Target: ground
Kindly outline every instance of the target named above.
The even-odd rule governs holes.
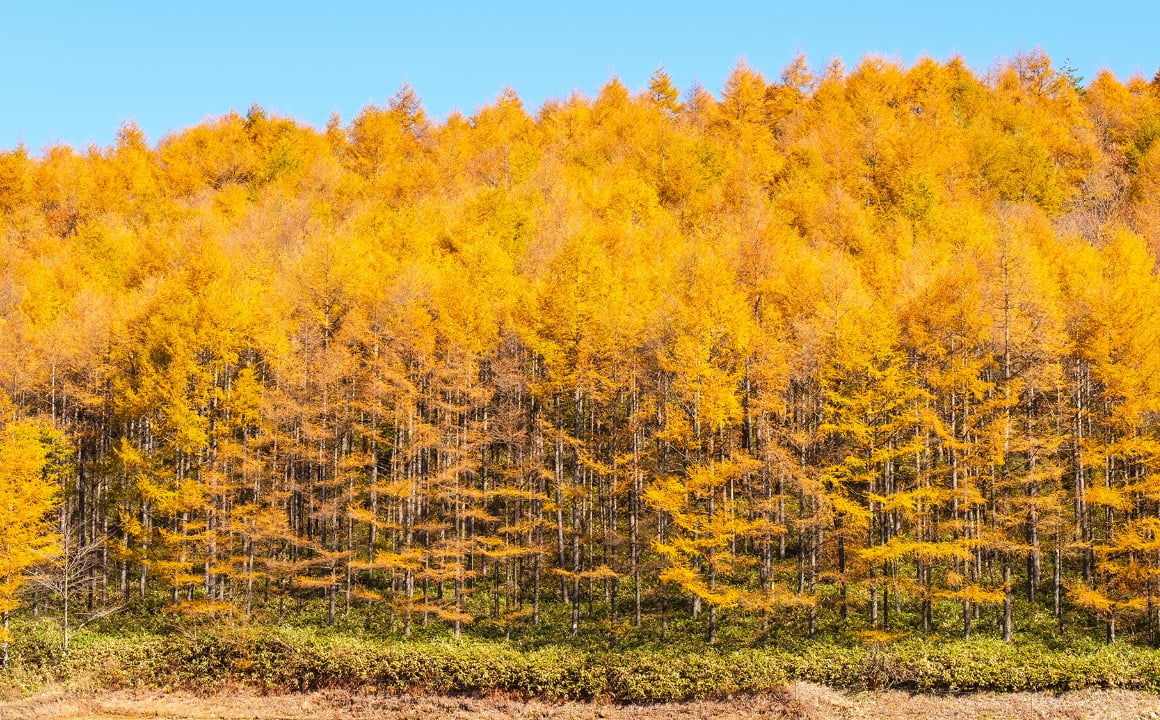
[[[1160,695],[1122,690],[1090,690],[1056,695],[1041,693],[943,695],[913,695],[903,692],[846,693],[799,681],[778,694],[709,701],[639,706],[598,703],[549,703],[498,698],[419,696],[381,696],[371,692],[328,691],[291,695],[262,696],[245,690],[211,696],[151,691],[127,691],[88,693],[52,688],[27,698],[0,702],[0,720],[128,720],[134,718],[168,719],[325,720],[496,720],[511,718],[518,720],[639,720],[766,719],[841,720],[864,718],[963,720],[969,719],[1052,720],[1127,720],[1137,718],[1160,718]]]

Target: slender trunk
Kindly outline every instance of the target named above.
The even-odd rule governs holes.
[[[254,577],[254,569],[255,553],[253,539],[247,541],[248,550],[246,564],[246,572],[247,578],[246,583],[245,606],[245,615],[250,616],[252,612],[253,583]]]
[[[1155,647],[1156,629],[1155,622],[1155,609],[1153,579],[1149,579],[1147,585],[1146,613],[1148,632],[1148,642],[1150,646]]]
[[[933,592],[931,584],[931,567],[929,563],[924,563],[921,572],[922,576],[921,583],[923,589],[922,610],[922,631],[924,636],[929,635],[932,629],[933,621],[933,604],[932,600]]]
[[[1056,618],[1062,623],[1062,561],[1060,544],[1060,540],[1057,536],[1053,559],[1053,611]]]
[[[717,565],[715,549],[710,547],[706,553],[708,587],[711,592],[716,590],[717,580]],[[713,645],[717,640],[718,623],[718,607],[716,602],[710,602],[708,616],[708,642]],[[709,494],[708,517],[710,525],[714,522],[715,506],[714,494]]]
[[[1028,512],[1028,541],[1031,548],[1027,560],[1027,596],[1029,604],[1034,604],[1036,595],[1036,589],[1040,581],[1041,569],[1040,549],[1039,544],[1038,512],[1034,508]],[[1037,493],[1037,487],[1033,483],[1029,493],[1034,497]]]
[[[839,610],[841,619],[844,624],[848,619],[848,599],[846,577],[846,556],[845,539],[839,522],[836,531],[838,536],[837,541],[837,554],[839,577]]]
[[[1003,624],[1002,629],[1004,642],[1010,643],[1012,638],[1012,598],[1013,592],[1011,586],[1011,564],[1009,555],[1005,555],[1003,565],[1004,594],[1003,605]]]
[[[558,557],[558,567],[562,570],[568,566],[566,560],[564,517],[564,503],[562,495],[563,477],[563,439],[557,435],[554,457],[554,475],[555,481],[554,488],[555,494],[556,522]],[[566,605],[569,601],[568,581],[566,577],[561,576],[561,599]]]
[[[616,632],[619,619],[618,616],[618,607],[617,598],[619,581],[614,576],[610,583],[610,630],[609,643],[611,648],[617,647],[617,637]]]
[[[498,559],[493,563],[492,612],[492,618],[497,620],[500,616],[500,605],[501,569],[499,560]]]
[[[462,577],[457,577],[455,581],[454,601],[455,601],[455,611],[454,633],[457,638],[461,636],[462,626],[462,621],[461,617],[462,613],[463,585],[463,581]]]
[[[630,502],[630,546],[634,600],[634,627],[640,628],[642,624],[642,604],[640,558],[639,517],[642,489],[642,481],[640,471],[636,464],[641,448],[640,431],[634,431],[632,436],[634,465],[632,495]],[[634,385],[633,410],[633,416],[637,410]]]
[[[333,627],[336,619],[336,589],[332,570],[331,581],[327,588],[327,599],[328,603],[327,610],[327,620],[328,626]]]
[[[581,509],[578,497],[582,485],[581,476],[581,464],[579,456],[579,445],[582,433],[581,428],[583,404],[583,393],[578,386],[573,392],[573,411],[574,415],[573,438],[575,445],[572,451],[572,469],[571,488],[572,494],[571,519],[571,538],[573,582],[572,587],[572,607],[570,629],[570,634],[573,638],[578,634],[581,600],[580,590],[581,584],[580,576],[582,564],[581,531]]]
[[[537,552],[534,559],[533,584],[533,610],[532,625],[538,625],[540,621],[540,598],[541,576],[541,566],[542,558],[541,554]]]
[[[63,557],[63,570],[61,579],[62,597],[62,646],[64,651],[69,650],[70,638],[69,628],[70,626],[70,607],[71,593],[69,559],[69,535],[61,533],[64,538]]]
[[[807,633],[809,641],[816,637],[817,625],[817,611],[816,594],[817,572],[817,548],[821,544],[820,529],[816,524],[811,533],[811,540],[809,552],[809,593],[811,597],[811,602],[809,606],[808,628]]]

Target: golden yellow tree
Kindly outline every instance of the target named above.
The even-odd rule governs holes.
[[[68,459],[51,457],[50,453],[61,450],[63,438],[48,425],[34,420],[13,420],[11,402],[0,394],[0,412],[4,418],[0,430],[0,611],[3,617],[0,639],[3,667],[8,667],[9,617],[19,604],[19,595],[29,569],[50,559],[59,551],[59,539],[50,513],[59,504],[59,484],[61,479],[52,464]]]

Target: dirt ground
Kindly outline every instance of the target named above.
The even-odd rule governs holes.
[[[148,691],[125,691],[89,694],[50,689],[28,698],[0,703],[0,720],[126,720],[136,718],[166,719],[325,720],[495,720],[511,718],[522,720],[626,720],[779,719],[840,720],[863,718],[958,720],[974,719],[1049,720],[1125,720],[1137,718],[1160,718],[1160,696],[1140,692],[1090,690],[1064,694],[978,694],[951,696],[913,695],[896,691],[850,694],[807,683],[795,683],[779,694],[711,701],[638,706],[595,703],[549,703],[505,699],[420,696],[380,696],[370,692],[353,693],[333,691],[294,695],[263,696],[241,691],[226,695],[206,696]]]

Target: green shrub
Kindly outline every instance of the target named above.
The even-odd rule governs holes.
[[[855,689],[901,688],[916,691],[1059,691],[1090,687],[1129,687],[1160,691],[1160,652],[1128,645],[1083,647],[1073,650],[1035,645],[1010,645],[990,639],[946,642],[911,641],[872,645],[805,644],[793,650],[758,648],[724,651],[713,648],[637,647],[617,652],[557,645],[523,650],[501,641],[426,639],[401,642],[305,630],[237,628],[199,634],[79,635],[67,654],[48,632],[24,632],[12,647],[13,667],[6,676],[6,686],[23,688],[53,680],[91,688],[153,687],[210,690],[239,685],[265,691],[300,691],[334,687],[354,689],[373,687],[378,691],[524,695],[553,700],[601,698],[640,703],[775,691],[794,678],[836,687]]]

